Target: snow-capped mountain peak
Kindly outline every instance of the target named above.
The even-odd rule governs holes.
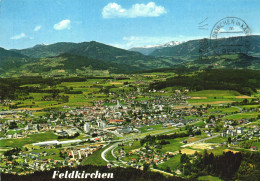
[[[167,47],[171,47],[179,45],[185,42],[174,41],[170,41],[170,42],[164,44],[150,45],[145,46],[141,47],[134,47],[128,50],[132,51],[136,51],[141,53],[145,55],[149,55],[152,52],[157,49],[161,49]]]
[[[170,47],[178,45],[184,42],[175,41],[171,41],[169,42],[164,44],[150,45],[145,46],[141,47],[135,47],[138,48],[159,48]]]

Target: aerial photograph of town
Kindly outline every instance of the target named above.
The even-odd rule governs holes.
[[[88,180],[146,181],[260,181],[260,13],[260,0],[128,0],[0,0],[0,181],[13,181]]]

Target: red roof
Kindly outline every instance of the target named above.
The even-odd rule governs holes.
[[[125,120],[113,119],[115,120],[110,120],[110,123],[117,122],[123,122]]]

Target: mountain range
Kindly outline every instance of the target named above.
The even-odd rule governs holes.
[[[71,74],[80,75],[84,75],[87,73],[99,72],[100,73],[127,73],[144,71],[148,70],[164,68],[187,67],[195,67],[196,69],[219,68],[260,69],[260,36],[250,36],[251,40],[249,55],[241,54],[216,56],[210,46],[207,56],[202,59],[198,59],[199,51],[199,46],[200,40],[193,40],[181,43],[174,41],[165,44],[152,46],[140,47],[137,49],[126,50],[100,43],[95,41],[78,43],[62,42],[49,45],[37,45],[33,47],[19,50],[17,49],[7,50],[3,48],[0,48],[0,76],[18,76],[26,74],[27,75],[46,75],[51,76],[55,75],[68,76]],[[216,40],[222,43],[229,42],[231,41],[236,43],[236,39],[229,38]],[[143,55],[148,53],[140,53],[149,49],[149,55]]]
[[[162,49],[157,49],[150,53],[149,55],[154,56],[199,56],[200,40],[191,40],[184,43],[180,44],[176,46],[161,48]],[[218,42],[217,43],[225,45],[232,43],[234,45],[239,44],[241,40],[237,37],[233,37],[229,38],[225,38],[216,40],[207,39],[203,39],[206,41],[206,46],[208,53],[208,55],[214,55],[214,43]],[[253,35],[247,37],[249,40],[249,54],[251,55],[255,55],[259,56],[260,54],[260,36],[258,35]],[[244,43],[246,42],[241,42]]]

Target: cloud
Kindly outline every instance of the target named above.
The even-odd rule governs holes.
[[[167,36],[162,37],[158,37],[144,36],[126,36],[128,37],[123,37],[123,40],[126,41],[126,45],[127,47],[140,46],[154,45],[164,43],[166,43],[173,40],[173,37],[165,37]]]
[[[223,28],[221,28],[220,27],[219,32],[226,32],[227,30]]]
[[[41,26],[39,25],[35,27],[34,30],[35,31],[39,31],[41,28]]]
[[[71,21],[67,19],[65,20],[63,20],[53,26],[53,27],[55,30],[59,30],[70,29],[71,26],[70,25]]]
[[[236,26],[232,27],[220,28],[218,32],[224,33],[227,32],[243,32],[243,31],[239,26]]]
[[[21,39],[26,37],[26,34],[24,33],[20,33],[22,34],[16,35],[10,38],[11,39],[16,40]]]
[[[164,7],[162,6],[157,6],[154,2],[150,2],[147,4],[133,4],[131,8],[127,9],[122,8],[121,5],[120,5],[116,3],[110,3],[106,5],[103,9],[102,14],[103,18],[113,18],[118,17],[123,18],[127,18],[146,17],[157,17],[161,15],[166,13],[166,11]]]

